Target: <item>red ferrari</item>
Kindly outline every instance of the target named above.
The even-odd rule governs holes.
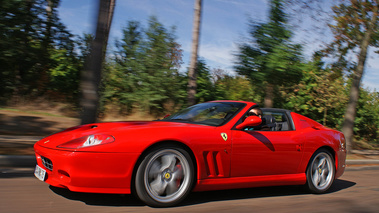
[[[35,176],[53,186],[65,188],[77,192],[133,194],[150,206],[162,207],[176,205],[192,191],[214,190],[282,185],[303,185],[313,193],[322,193],[328,190],[334,180],[344,173],[346,153],[345,139],[342,133],[328,128],[308,118],[288,110],[263,108],[260,115],[250,115],[251,110],[258,107],[256,103],[237,101],[213,101],[192,106],[161,120],[146,122],[114,122],[90,124],[74,127],[52,135],[37,142],[34,147],[37,160]]]

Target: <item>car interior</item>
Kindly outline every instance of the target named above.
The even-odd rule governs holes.
[[[290,123],[289,125],[289,120],[286,114],[286,111],[281,111],[275,110],[271,111],[267,109],[263,109],[262,122],[262,124],[258,126],[254,126],[245,128],[244,130],[251,131],[288,131],[292,130]],[[247,115],[244,116],[247,117]]]
[[[262,121],[262,125],[265,125],[270,128],[268,129],[262,129],[264,132],[264,130],[269,131],[288,131],[290,130],[288,121],[287,116],[285,113],[286,112],[277,112],[263,111]]]

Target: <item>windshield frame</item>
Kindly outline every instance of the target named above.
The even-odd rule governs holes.
[[[237,102],[226,102],[221,101],[217,102],[208,102],[197,104],[179,111],[159,121],[175,122],[195,124],[211,126],[222,126],[226,124],[233,118],[243,109],[246,107],[247,103]],[[195,120],[196,116],[199,116],[208,109],[209,113],[208,114],[215,112],[214,115],[221,116],[225,113],[224,117],[214,118],[210,117],[207,119],[199,121]],[[226,109],[227,105],[230,107],[229,111],[223,111],[219,109]],[[192,117],[190,116],[192,112]],[[206,117],[208,116],[203,116]]]

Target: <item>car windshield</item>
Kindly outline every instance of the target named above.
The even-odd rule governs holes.
[[[174,121],[190,123],[194,123],[214,126],[218,126],[222,125],[226,123],[241,109],[246,105],[244,103],[228,102],[212,102],[208,103],[204,103],[195,105],[180,111],[170,116],[163,119],[163,121]]]

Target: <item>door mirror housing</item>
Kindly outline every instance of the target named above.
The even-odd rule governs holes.
[[[240,130],[245,128],[246,127],[253,126],[257,126],[261,124],[262,123],[262,119],[257,116],[250,116],[248,117],[240,124],[236,126],[236,129]]]

